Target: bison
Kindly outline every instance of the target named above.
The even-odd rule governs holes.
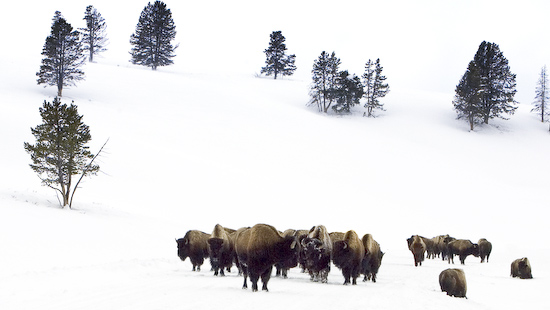
[[[469,240],[461,239],[456,240],[452,241],[448,244],[448,262],[454,264],[454,255],[459,255],[460,262],[464,265],[465,264],[465,260],[468,255],[473,255],[477,257],[479,256],[479,252],[478,245],[473,243]]]
[[[210,235],[206,233],[196,230],[189,230],[184,237],[176,240],[178,250],[177,254],[183,262],[188,256],[193,266],[193,271],[200,271],[201,266],[203,263],[205,258],[209,257],[208,249],[208,245],[207,241],[210,237]]]
[[[257,224],[251,228],[244,229],[237,232],[235,245],[237,254],[244,278],[243,288],[247,288],[247,277],[250,277],[253,292],[258,291],[258,281],[261,277],[263,285],[262,290],[268,291],[267,285],[271,275],[273,265],[279,262],[285,261],[297,255],[296,239],[294,236],[282,237],[274,227],[266,224]]]
[[[281,276],[285,279],[288,278],[288,271],[292,268],[296,267],[298,264],[298,254],[299,250],[297,248],[296,255],[289,257],[289,259],[284,261],[278,262],[275,264],[276,270],[275,276]],[[281,235],[284,237],[290,236],[294,236],[296,232],[296,230],[292,229],[286,229]]]
[[[415,266],[421,266],[424,259],[425,254],[426,250],[426,245],[422,238],[418,235],[414,235],[407,239],[407,241],[409,249],[412,253],[414,258]]]
[[[370,279],[374,282],[376,282],[377,273],[380,267],[382,258],[384,254],[380,249],[379,244],[373,238],[371,234],[365,234],[362,239],[363,244],[365,249],[365,255],[362,264],[362,272],[364,275],[363,281],[365,282]]]
[[[328,275],[330,271],[332,248],[332,242],[325,226],[320,225],[311,228],[309,234],[301,241],[304,264],[310,275],[312,281],[326,283],[328,282]]]
[[[217,275],[224,276],[224,268],[230,268],[233,264],[234,255],[234,251],[233,246],[228,233],[225,228],[218,224],[214,228],[213,232],[208,240],[208,248],[211,265],[214,271],[214,275],[217,276]]]
[[[440,273],[439,277],[439,281],[442,292],[446,292],[450,296],[458,297],[462,297],[466,298],[467,285],[464,271],[461,269],[450,269],[445,270]]]
[[[485,258],[488,263],[489,261],[489,257],[492,250],[492,244],[484,238],[483,238],[478,241],[478,243],[479,255],[481,259],[481,263],[485,262]]]
[[[344,277],[345,278],[344,285],[352,284],[353,285],[357,284],[356,278],[360,275],[362,263],[365,253],[365,249],[362,242],[355,231],[350,230],[344,234],[343,240],[334,241],[332,259],[335,266],[341,269]]]
[[[514,277],[518,277],[521,279],[532,279],[533,277],[531,271],[531,266],[529,260],[525,257],[523,258],[514,260],[511,265],[511,276]]]

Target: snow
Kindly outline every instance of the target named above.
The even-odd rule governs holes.
[[[22,143],[34,141],[30,129],[41,122],[38,110],[44,100],[52,101],[57,89],[35,85],[43,46],[55,10],[60,10],[74,27],[82,27],[86,1],[50,1],[37,3],[26,13],[33,26],[4,35],[21,43],[21,48],[0,50],[0,99],[3,109],[0,118],[2,152],[0,190],[0,309],[235,309],[243,307],[277,309],[283,307],[329,309],[339,308],[406,309],[512,309],[522,307],[541,309],[548,306],[542,290],[550,285],[547,214],[550,143],[547,124],[541,124],[530,110],[537,79],[547,47],[536,48],[528,60],[518,57],[532,33],[525,32],[517,46],[497,29],[486,38],[463,39],[454,59],[442,57],[443,50],[425,49],[438,55],[433,67],[422,58],[410,64],[380,44],[367,53],[354,49],[344,37],[330,37],[323,45],[309,29],[296,21],[282,22],[271,16],[257,17],[266,7],[249,5],[250,13],[237,9],[245,3],[166,3],[172,9],[180,45],[174,65],[153,70],[129,64],[129,37],[146,2],[117,6],[106,0],[94,4],[108,24],[109,50],[85,67],[86,80],[64,91],[63,103],[75,102],[92,132],[92,153],[110,139],[98,162],[102,168],[98,176],[85,179],[76,194],[73,210],[60,209],[54,190],[44,188],[29,167],[30,159]],[[214,277],[207,261],[200,272],[192,272],[190,262],[177,258],[175,238],[181,238],[189,228],[210,232],[217,223],[236,229],[264,222],[282,229],[307,229],[323,223],[329,231],[355,230],[360,236],[371,232],[385,253],[377,282],[360,283],[356,286],[344,286],[341,272],[333,266],[328,284],[313,283],[297,269],[291,270],[289,279],[271,278],[268,293],[240,289],[243,281],[234,270],[225,277]],[[467,123],[457,120],[451,104],[454,87],[483,39],[498,42],[518,78],[519,109],[509,121],[496,120],[469,133]],[[347,116],[324,115],[307,106],[311,64],[324,48],[342,58],[342,68],[360,75],[367,59],[380,57],[392,91],[382,100],[387,110],[375,118],[362,118],[362,110]],[[468,257],[464,266],[431,259],[416,269],[405,239],[416,233],[428,237],[446,234],[474,241],[485,237],[494,244],[490,262],[481,264],[478,258]],[[296,76],[277,80],[255,76],[263,64],[263,52],[272,31],[282,29],[289,52],[298,55]],[[448,267],[464,268],[468,284],[468,299],[450,298],[439,290],[438,274]],[[527,256],[532,264],[534,280],[520,280],[509,277],[510,262]],[[399,26],[390,25],[389,34],[406,36],[405,44],[411,44],[410,34],[430,28],[428,22],[402,30],[410,18],[400,13],[394,18],[405,18]],[[443,5],[433,5],[431,10],[409,15],[446,20]],[[311,6],[301,4],[292,15],[310,22],[315,14],[302,14]],[[232,35],[241,44],[223,54],[211,47],[230,45]],[[546,4],[532,2],[527,9],[538,15]],[[504,14],[523,16],[525,9],[509,8]],[[2,27],[15,23],[15,14],[0,21]],[[411,74],[419,62],[426,66],[419,76]],[[425,33],[425,42],[446,36]],[[520,26],[532,30],[535,17]],[[439,76],[431,86],[422,77]],[[441,26],[442,33],[454,27],[452,23]],[[461,8],[456,13],[463,18],[468,10]],[[350,10],[337,8],[336,14]]]

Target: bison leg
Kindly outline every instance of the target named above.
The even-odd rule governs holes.
[[[268,290],[267,285],[270,279],[270,278],[272,271],[272,266],[270,266],[261,276],[262,284],[263,282],[262,290],[267,292]]]
[[[255,273],[250,273],[250,275],[249,276],[252,283],[252,290],[253,292],[257,292],[258,290],[258,285],[259,275],[254,272]]]

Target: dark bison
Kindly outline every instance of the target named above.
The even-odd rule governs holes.
[[[454,255],[458,255],[460,260],[461,264],[465,264],[465,260],[468,255],[473,255],[477,257],[479,256],[479,252],[478,245],[473,243],[469,240],[461,239],[456,240],[452,241],[448,244],[448,262],[454,264]]]
[[[531,266],[529,260],[525,257],[523,258],[514,260],[511,265],[511,276],[514,277],[518,277],[521,279],[532,279],[533,277],[531,271]]]
[[[297,249],[296,254],[284,261],[277,262],[275,265],[276,269],[276,271],[275,275],[277,276],[281,276],[286,279],[287,277],[288,279],[288,271],[292,268],[296,267],[298,264],[298,255],[299,249]],[[292,229],[287,229],[280,235],[284,236],[282,237],[295,236],[296,230]]]
[[[213,232],[208,240],[208,248],[211,265],[214,271],[215,276],[219,275],[224,276],[224,268],[229,269],[233,264],[234,256],[234,252],[233,245],[231,241],[228,233],[226,229],[221,225],[217,224],[214,228]]]
[[[302,239],[302,253],[304,264],[310,275],[312,281],[326,283],[328,282],[328,275],[330,271],[332,248],[332,242],[325,226],[320,225],[318,226],[314,226],[306,237]]]
[[[466,298],[466,294],[467,288],[466,280],[464,272],[462,269],[446,269],[440,273],[439,277],[439,281],[440,285],[442,291],[447,293],[447,295],[457,297],[462,297]]]
[[[382,258],[384,254],[380,249],[379,244],[373,238],[371,234],[365,234],[362,239],[363,244],[365,249],[365,255],[362,264],[362,272],[364,275],[363,281],[371,280],[376,283],[376,277],[379,269],[381,265]]]
[[[207,240],[209,239],[210,235],[200,231],[196,230],[189,230],[184,237],[176,240],[178,249],[177,253],[180,259],[184,261],[188,256],[193,266],[193,271],[200,271],[200,268],[203,263],[205,258],[209,257]]]
[[[485,258],[488,263],[489,261],[489,257],[492,250],[492,244],[484,238],[483,238],[478,241],[478,243],[479,255],[481,259],[481,263],[485,262]]]
[[[252,284],[252,291],[258,291],[258,281],[261,277],[263,285],[262,290],[268,291],[267,285],[271,275],[273,265],[279,262],[288,260],[288,259],[297,255],[297,244],[295,236],[282,237],[278,231],[272,226],[264,224],[258,224],[253,227],[237,231],[235,247],[244,278],[243,288],[247,288],[247,277],[250,277]]]
[[[440,243],[441,257],[443,261],[449,259],[449,243],[457,239],[448,235],[444,235],[446,236],[442,236],[443,238],[442,242]]]
[[[424,259],[425,254],[426,250],[426,245],[422,238],[418,235],[414,235],[407,239],[407,241],[409,249],[412,253],[414,258],[415,266],[421,266]]]
[[[344,277],[345,278],[344,285],[350,284],[355,285],[357,284],[356,278],[360,276],[362,263],[365,253],[365,249],[362,242],[355,231],[351,230],[346,232],[342,240],[334,241],[332,259],[335,266],[341,269]]]

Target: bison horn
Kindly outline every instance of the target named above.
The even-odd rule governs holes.
[[[345,249],[349,246],[348,245],[345,241],[343,244],[343,249]]]
[[[297,244],[296,240],[295,240],[291,243],[290,247],[291,249],[295,249],[295,248]]]

